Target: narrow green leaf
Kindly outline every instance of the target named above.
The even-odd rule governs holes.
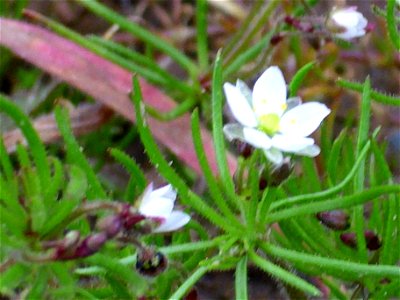
[[[260,223],[262,227],[265,223],[265,220],[269,211],[271,204],[274,202],[275,198],[275,189],[270,187],[267,187],[263,192],[261,199],[259,202],[257,210],[257,219],[259,223]]]
[[[249,255],[250,260],[257,266],[267,273],[300,290],[310,294],[314,296],[317,296],[321,294],[319,290],[315,287],[299,277],[294,275],[282,268],[259,256],[255,252],[250,252]]]
[[[247,273],[247,256],[244,256],[238,263],[236,268],[235,277],[235,295],[236,299],[245,300],[249,299],[248,298],[248,293],[247,289],[248,285],[247,280],[248,280]]]
[[[384,216],[384,228],[382,234],[382,246],[379,258],[380,263],[388,265],[395,264],[396,260],[395,256],[395,252],[397,252],[392,250],[397,248],[397,244],[399,239],[398,235],[397,238],[393,236],[395,232],[399,232],[400,227],[397,227],[400,210],[396,209],[400,200],[400,196],[398,195],[390,194],[386,204],[388,205],[384,206],[383,212],[378,211]],[[390,184],[394,183],[393,182],[391,172],[383,154],[380,150],[376,142],[372,140],[372,149],[376,160],[376,164],[379,169],[379,173],[384,177],[386,182]]]
[[[2,229],[6,232],[10,232],[14,235],[21,238],[24,238],[27,227],[26,216],[25,218],[21,218],[9,209],[2,205],[0,206],[1,224],[6,226],[6,228]],[[7,227],[8,231],[6,229]]]
[[[275,202],[271,204],[271,210],[275,210],[283,206],[290,206],[295,204],[299,204],[304,202],[313,201],[326,198],[340,191],[352,180],[361,164],[364,160],[367,154],[370,147],[370,142],[367,142],[356,161],[353,166],[351,170],[347,175],[340,183],[333,187],[329,189],[319,192],[302,195],[295,196],[280,200]]]
[[[52,199],[56,200],[58,192],[62,189],[64,182],[64,172],[62,164],[58,158],[52,157],[51,156],[50,161],[52,164],[53,174],[51,178],[52,182],[52,184],[49,188],[49,195]]]
[[[208,162],[206,157],[206,153],[204,149],[201,137],[200,124],[198,110],[195,110],[192,115],[192,135],[194,146],[198,160],[209,189],[211,195],[214,201],[220,210],[235,226],[242,227],[242,224],[239,223],[236,217],[232,212],[226,203],[225,197],[219,187]]]
[[[192,110],[192,109],[197,103],[197,99],[193,97],[191,97],[179,104],[169,111],[167,112],[161,112],[157,110],[150,106],[146,105],[146,112],[150,114],[153,117],[159,120],[166,121],[170,121],[175,119]]]
[[[199,267],[198,269],[187,278],[185,282],[181,284],[179,288],[176,290],[174,294],[169,297],[169,299],[173,299],[176,300],[181,299],[188,293],[190,288],[195,285],[197,281],[207,273],[208,269],[207,267]]]
[[[349,275],[355,279],[360,279],[367,276],[375,276],[381,278],[387,277],[394,278],[398,278],[400,275],[400,267],[396,266],[382,265],[373,265],[358,263],[330,258],[327,258],[295,251],[286,249],[262,242],[260,246],[267,255],[271,255],[277,258],[296,263],[307,264],[320,268],[323,267],[324,273],[329,274],[340,278],[344,275]]]
[[[48,277],[49,275],[47,271],[47,267],[45,266],[39,266],[36,270],[35,274],[34,275],[32,285],[28,295],[27,294],[27,299],[32,300],[43,299],[45,295],[45,293],[48,287]]]
[[[224,66],[224,79],[231,75],[238,71],[242,66],[251,61],[255,59],[261,52],[266,50],[270,43],[271,38],[275,35],[276,31],[273,29],[263,37],[255,44],[249,48],[239,54],[236,59],[227,65],[226,68]]]
[[[316,167],[315,160],[309,157],[304,157],[302,158],[303,176],[302,185],[304,186],[303,191],[313,191],[313,192],[321,190],[321,183]]]
[[[187,56],[170,44],[157,36],[151,32],[145,29],[141,26],[122,16],[96,1],[92,0],[78,0],[81,5],[87,8],[92,12],[104,19],[113,24],[117,24],[121,29],[125,30],[141,39],[146,43],[159,50],[167,54],[178,63],[192,74],[195,74],[197,70],[196,66]]]
[[[213,138],[215,149],[216,159],[221,179],[224,185],[225,189],[228,194],[229,198],[236,198],[234,185],[232,177],[228,166],[226,154],[225,141],[223,132],[222,109],[223,98],[222,95],[222,70],[221,51],[219,51],[216,58],[213,72],[212,87],[212,118]]]
[[[128,290],[127,288],[119,279],[112,275],[108,273],[106,273],[104,277],[113,291],[116,298],[119,299],[131,299],[133,298],[131,294]]]
[[[13,184],[10,185],[5,179],[0,172],[0,201],[5,208],[10,211],[10,213],[15,215],[20,222],[24,222],[25,221],[27,216],[25,211],[19,201],[17,193],[18,193],[17,187]]]
[[[112,156],[130,173],[134,181],[136,186],[138,187],[137,194],[141,194],[144,190],[146,186],[146,180],[145,176],[140,168],[133,158],[129,157],[127,154],[122,151],[114,148],[109,151]]]
[[[259,186],[260,177],[259,172],[259,166],[260,162],[259,159],[260,155],[260,151],[255,151],[252,156],[250,160],[249,167],[249,172],[248,185],[250,189],[250,201],[247,201],[247,211],[246,218],[247,228],[248,232],[255,232],[255,227],[257,211],[258,206],[259,202],[259,193],[260,195]]]
[[[356,157],[359,156],[361,151],[368,139],[370,123],[371,103],[370,90],[371,92],[370,82],[369,78],[367,78],[364,85],[362,97],[361,110],[360,121],[359,121],[357,141],[356,148]],[[364,209],[363,205],[358,205],[360,206],[355,207],[353,213],[354,226],[357,238],[357,248],[360,260],[364,263],[368,261],[368,256],[364,234]],[[362,162],[354,179],[354,192],[358,192],[363,190],[365,181],[365,160]]]
[[[66,145],[68,155],[71,162],[75,164],[80,166],[85,173],[89,184],[88,193],[88,199],[90,200],[98,198],[106,199],[106,194],[101,184],[94,171],[85,157],[72,132],[67,111],[63,107],[57,106],[55,110],[55,117],[60,131]]]
[[[348,208],[356,205],[365,203],[374,199],[375,198],[385,194],[398,193],[400,192],[400,185],[384,185],[382,186],[376,187],[348,196],[321,201],[311,203],[301,204],[284,209],[277,212],[271,213],[267,216],[267,222],[272,223],[280,220],[298,216],[310,214],[322,211],[325,211],[343,208]]]
[[[14,175],[14,170],[9,156],[5,147],[3,138],[4,137],[0,136],[0,165],[7,179],[10,183],[16,184],[16,178]]]
[[[162,83],[162,85],[171,88],[177,89],[188,94],[193,94],[193,88],[186,83],[180,80],[159,66],[155,60],[124,46],[109,40],[95,36],[91,36],[90,40],[107,49],[116,54],[121,58],[120,63],[116,61],[115,62],[128,69],[133,71],[136,70],[136,73],[142,76],[152,82]]]
[[[299,69],[293,77],[289,85],[289,97],[295,97],[297,94],[299,88],[304,80],[306,76],[309,72],[315,65],[315,62],[310,62],[305,65]]]
[[[0,287],[0,293],[8,295],[8,294],[13,295],[14,293],[14,289],[18,287],[25,279],[30,272],[30,270],[27,266],[22,264],[23,263],[16,263],[10,267],[1,274]]]
[[[25,137],[27,141],[35,163],[44,193],[50,185],[50,170],[47,159],[45,148],[40,139],[37,133],[33,127],[28,117],[23,113],[21,109],[10,100],[4,96],[0,94],[0,112],[5,112],[9,117],[13,119],[15,123],[21,130]]]
[[[398,29],[398,25],[396,22],[396,1],[394,0],[387,0],[386,9],[386,19],[389,36],[396,50],[400,50],[400,37]],[[397,1],[397,6],[399,6],[399,4]]]
[[[340,155],[340,152],[343,146],[344,140],[346,136],[347,132],[346,130],[343,130],[335,140],[332,146],[329,157],[327,167],[327,171],[329,178],[330,182],[334,185],[336,184],[337,178],[337,168]]]
[[[113,258],[108,255],[108,256],[98,253],[92,256],[85,259],[85,261],[92,265],[99,267],[103,269],[109,274],[117,278],[122,280],[127,283],[134,285],[139,289],[143,289],[145,285],[145,279],[137,273],[132,270],[133,269],[124,265],[117,259]]]
[[[371,95],[372,99],[383,104],[389,105],[400,106],[400,98],[398,97],[386,95],[383,93],[377,91],[371,90]],[[364,84],[356,82],[347,81],[347,80],[340,79],[336,81],[339,87],[340,86],[354,91],[361,92],[363,91],[364,85]]]

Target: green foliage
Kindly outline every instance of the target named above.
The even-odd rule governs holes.
[[[399,11],[399,5],[398,1],[396,6],[396,1],[394,0],[388,0],[386,6],[386,19],[388,31],[389,36],[396,50],[400,51],[400,36],[398,31],[398,27],[399,23],[396,19],[396,7]]]

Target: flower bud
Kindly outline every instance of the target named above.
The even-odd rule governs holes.
[[[279,33],[271,37],[270,43],[274,46],[281,42],[284,38],[285,36],[283,34],[279,34]]]
[[[189,292],[184,298],[184,300],[198,300],[199,298],[198,292],[197,292],[196,288],[192,288]]]
[[[352,248],[356,248],[356,234],[353,232],[348,232],[346,233],[342,233],[340,236],[341,241],[346,245]]]
[[[80,237],[80,235],[79,231],[74,230],[67,232],[67,233],[63,239],[59,240],[44,241],[41,246],[45,249],[54,248],[59,247],[57,248],[69,249],[75,246],[76,246],[79,241]]]
[[[131,210],[132,207],[128,204],[125,204],[119,216],[123,226],[126,230],[130,230],[134,225],[141,221],[145,219],[145,216],[137,212],[136,213]]]
[[[286,160],[279,166],[271,170],[272,169],[264,169],[260,175],[259,188],[261,190],[265,189],[268,186],[278,186],[286,180],[290,175],[293,169],[293,167],[289,160]]]
[[[334,230],[343,230],[348,229],[350,225],[349,220],[349,216],[344,211],[338,210],[334,210],[332,211],[320,212],[316,215],[319,220],[327,227]]]
[[[151,248],[144,249],[138,250],[136,265],[136,270],[143,275],[148,276],[156,276],[165,270],[167,266],[167,260],[164,254],[160,252],[155,252],[155,250]]]
[[[381,245],[379,238],[374,232],[370,230],[366,230],[364,233],[366,244],[367,249],[371,250],[371,251],[379,249]],[[352,248],[356,248],[357,244],[357,240],[356,235],[354,232],[350,232],[346,233],[342,233],[340,236],[340,240],[341,239],[343,243]]]
[[[78,247],[75,252],[74,257],[75,258],[80,258],[89,256],[93,254],[99,250],[104,244],[107,240],[107,234],[103,232],[99,233],[96,233],[87,237]]]
[[[108,238],[111,238],[117,235],[120,231],[122,227],[122,221],[120,216],[116,215],[111,215],[101,219],[100,220],[97,224],[97,228],[101,231],[105,232]]]
[[[245,158],[247,158],[251,156],[254,150],[254,149],[250,144],[237,140],[236,139],[235,143],[237,146],[237,150],[240,155]]]
[[[366,241],[366,245],[369,250],[376,250],[380,248],[381,247],[381,243],[378,236],[372,231],[370,230],[366,230],[364,233],[364,234]]]

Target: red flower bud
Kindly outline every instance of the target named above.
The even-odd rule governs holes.
[[[374,232],[370,230],[365,230],[364,235],[366,243],[366,247],[371,251],[379,249],[381,245],[379,238]],[[356,234],[353,232],[349,232],[347,233],[343,233],[340,235],[340,239],[341,239],[343,243],[352,248],[356,248],[357,244]]]
[[[111,215],[101,219],[97,224],[97,228],[101,231],[105,232],[106,233],[108,238],[111,238],[117,235],[120,231],[122,227],[122,221],[120,216],[116,215]]]
[[[334,230],[344,230],[350,227],[349,219],[349,216],[344,211],[338,210],[332,210],[334,211],[320,212],[316,214],[317,218],[327,227]]]

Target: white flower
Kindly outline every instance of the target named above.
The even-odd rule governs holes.
[[[278,166],[284,161],[282,152],[289,152],[313,157],[319,154],[320,150],[318,146],[314,145],[314,139],[307,137],[317,129],[322,121],[331,112],[325,105],[317,102],[312,102],[301,104],[301,99],[298,97],[287,99],[286,84],[282,73],[278,67],[272,66],[265,71],[256,82],[252,92],[243,81],[237,80],[236,87],[229,83],[224,83],[224,89],[228,104],[234,116],[240,124],[228,124],[224,126],[224,132],[228,139],[238,139],[248,143],[257,148],[263,149],[266,157]]]
[[[334,34],[336,37],[341,39],[348,40],[365,35],[368,22],[366,18],[359,12],[357,11],[357,7],[353,6],[342,9],[336,9],[331,13],[329,25],[331,25],[334,30],[339,30],[339,32]]]
[[[156,228],[153,232],[165,232],[172,231],[176,230],[185,225],[190,221],[190,216],[183,212],[177,210],[173,211],[174,203],[176,199],[176,192],[171,185],[167,185],[158,189],[153,190],[153,184],[150,184],[147,188],[143,195],[139,208],[139,212],[146,217],[160,222],[160,226]]]

